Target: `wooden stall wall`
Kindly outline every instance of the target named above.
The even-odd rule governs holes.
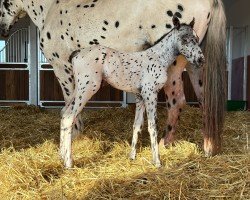
[[[21,100],[28,101],[29,97],[29,74],[28,70],[20,71],[19,70],[15,71],[0,70],[0,100]],[[63,101],[61,89],[57,80],[54,75],[53,71],[41,71],[40,82],[41,86],[40,90],[41,100],[46,101]],[[233,61],[232,94],[234,100],[242,100],[242,96],[243,64],[243,58],[240,58]],[[100,90],[90,101],[122,101],[122,92],[113,88],[108,85],[104,85]],[[187,102],[197,102],[195,94],[187,72],[184,72],[183,75],[184,86],[184,90]],[[250,106],[250,55],[248,58],[248,70],[247,91],[247,95],[248,109],[250,109],[249,104]],[[162,91],[159,95],[159,102],[165,102],[165,96]],[[4,64],[0,64],[0,68],[9,68],[11,65]],[[17,68],[25,68],[25,65],[12,65],[12,67]],[[5,103],[0,103],[0,105],[5,105]]]
[[[237,100],[242,101],[243,99],[243,85],[244,67],[244,58],[242,57],[240,58],[234,59],[232,63],[232,87],[231,92],[232,96],[232,100]],[[248,56],[247,61],[248,59],[247,66],[247,108],[249,111],[250,107],[250,56]]]
[[[248,56],[248,63],[247,78],[247,108],[249,112],[250,110],[250,56]]]
[[[40,76],[40,100],[43,101],[63,101],[63,97],[60,85],[53,72],[54,71],[41,71]],[[113,101],[111,102],[118,101],[122,101],[123,99],[123,92],[115,89],[110,86],[106,84],[104,84],[101,88],[90,100],[91,101],[98,101],[99,103],[94,106],[96,106],[101,105],[99,106],[104,106],[103,104],[100,104],[100,100],[102,102]],[[63,103],[43,103],[43,105],[47,106],[52,105],[52,106],[57,105],[63,105]],[[53,68],[49,65],[42,65],[43,70],[44,69],[50,69]],[[107,107],[108,103],[104,103]],[[93,103],[90,104],[93,105]]]
[[[17,101],[28,101],[29,99],[29,71],[27,70],[0,70],[0,100]],[[20,65],[0,64],[0,69],[7,68],[18,68],[18,69],[22,68],[26,68],[27,66],[22,64]],[[4,102],[0,102],[0,106],[10,105],[10,104]],[[15,104],[18,104],[16,103],[11,103],[11,105]]]

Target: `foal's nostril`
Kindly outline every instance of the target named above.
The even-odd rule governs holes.
[[[206,60],[202,57],[201,56],[198,60],[198,64],[200,64],[200,65],[204,63],[205,61]]]

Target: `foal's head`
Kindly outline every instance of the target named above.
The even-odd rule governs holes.
[[[176,35],[177,49],[178,53],[179,53],[185,56],[188,61],[192,64],[196,65],[198,67],[202,65],[205,61],[204,56],[201,49],[199,45],[199,39],[195,34],[193,29],[195,21],[193,18],[193,21],[189,24],[180,24],[180,23],[179,19],[175,16],[173,18],[173,23],[175,27],[176,30],[174,30]]]

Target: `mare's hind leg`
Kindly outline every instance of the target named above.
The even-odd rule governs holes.
[[[204,100],[203,82],[203,68],[196,68],[190,64],[187,65],[187,70],[192,84],[199,103],[200,108],[203,114]],[[204,139],[204,149],[205,153],[208,152],[210,152],[212,146],[210,142],[205,139],[205,133],[204,128],[205,122],[204,113],[203,116],[203,127],[202,132]]]
[[[62,63],[58,64],[53,63],[53,66],[54,72],[57,78],[62,89],[63,95],[65,102],[65,104],[66,106],[62,109],[61,113],[61,117],[67,108],[67,103],[68,104],[69,104],[73,94],[75,86],[74,82],[74,77],[72,67],[73,66],[69,63],[67,63],[63,65]],[[83,127],[82,124],[83,126],[81,115],[78,115],[78,116],[76,120],[75,125],[73,129],[73,138],[75,137],[82,131]]]
[[[160,144],[161,146],[165,146],[170,144],[174,142],[175,138],[175,133],[179,118],[179,116],[182,110],[186,103],[183,88],[182,73],[187,63],[183,56],[177,58],[176,62],[169,68],[168,73],[168,79],[166,84],[164,87],[164,91],[166,96],[166,100],[168,112],[167,126],[165,134],[165,136],[161,139]]]
[[[201,109],[203,108],[204,99],[203,98],[203,68],[198,68],[189,64],[188,64],[186,68],[190,78],[192,84],[196,95]]]
[[[72,135],[73,127],[77,118],[77,117],[83,108],[89,100],[99,89],[101,84],[102,78],[102,73],[101,68],[96,65],[91,65],[88,67],[83,63],[83,59],[79,58],[79,62],[77,59],[74,65],[74,71],[76,80],[75,81],[76,86],[70,102],[67,106],[62,116],[61,122],[60,153],[62,158],[64,162],[65,167],[68,168],[72,167],[72,155],[71,151]]]
[[[138,135],[142,130],[144,119],[145,106],[143,100],[141,96],[137,95],[136,96],[136,106],[135,119],[133,127],[133,135],[131,149],[130,157],[133,161],[135,159],[136,155],[136,146],[138,138]]]

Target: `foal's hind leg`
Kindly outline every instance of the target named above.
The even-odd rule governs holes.
[[[176,62],[172,65],[168,71],[168,79],[166,84],[164,87],[164,91],[166,96],[166,100],[168,112],[167,126],[166,130],[165,135],[160,141],[160,145],[165,146],[170,144],[174,142],[175,138],[174,134],[175,134],[178,123],[179,117],[183,107],[184,107],[186,103],[183,88],[182,73],[186,64],[186,60],[183,59],[183,57],[178,57]]]
[[[88,68],[84,68],[85,65],[80,63],[81,59],[74,67],[76,82],[75,80],[76,85],[74,93],[71,100],[62,116],[61,123],[60,151],[65,167],[69,168],[72,167],[72,155],[71,151],[72,135],[73,126],[77,117],[90,98],[99,90],[101,83],[102,77],[102,73],[100,68],[96,66],[89,66]]]
[[[136,106],[135,119],[133,127],[133,136],[131,148],[130,158],[133,160],[135,159],[136,155],[136,146],[138,138],[138,134],[141,132],[144,120],[144,116],[145,106],[143,100],[141,96],[136,95]]]

